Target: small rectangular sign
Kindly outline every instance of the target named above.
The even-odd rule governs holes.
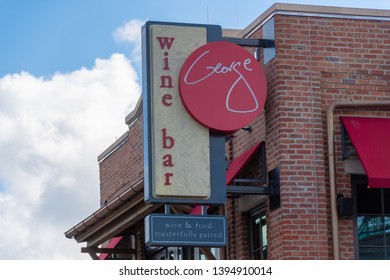
[[[182,215],[150,214],[145,219],[145,242],[147,246],[175,246],[216,247],[225,246],[227,243],[227,231],[226,216],[216,216]]]

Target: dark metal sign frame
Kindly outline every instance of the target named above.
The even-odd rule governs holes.
[[[205,176],[210,176],[210,181],[211,189],[209,198],[205,199],[186,197],[155,197],[153,191],[153,164],[152,151],[153,147],[151,139],[152,135],[152,125],[151,120],[152,116],[151,93],[151,72],[150,67],[151,59],[150,30],[153,25],[164,26],[195,27],[201,27],[207,29],[207,42],[221,41],[222,35],[222,30],[220,26],[216,25],[185,24],[181,23],[160,22],[148,21],[142,28],[142,71],[143,79],[142,83],[143,89],[144,134],[144,167],[145,201],[149,203],[192,204],[222,204],[226,202],[225,169],[226,164],[225,157],[225,135],[220,133],[209,132],[210,146],[210,174],[205,174]]]

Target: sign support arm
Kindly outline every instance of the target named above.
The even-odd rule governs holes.
[[[237,44],[238,45],[248,47],[254,47],[271,48],[275,47],[275,42],[274,40],[266,39],[250,39],[244,38],[228,37],[224,37],[223,36],[222,41],[226,41]]]

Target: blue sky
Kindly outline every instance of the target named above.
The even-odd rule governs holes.
[[[0,206],[0,259],[89,259],[88,255],[80,253],[80,245],[64,237],[63,233],[99,208],[99,180],[97,156],[127,130],[124,120],[136,103],[140,95],[140,26],[147,20],[175,22],[220,24],[223,28],[244,28],[275,2],[266,0],[199,0],[195,1],[173,0],[158,1],[102,0],[0,0]],[[326,5],[385,9],[390,9],[390,1],[339,1],[326,1]],[[321,4],[325,1],[279,1],[285,3]]]
[[[16,1],[0,0],[0,30],[2,45],[0,56],[0,76],[12,72],[27,71],[35,75],[50,75],[57,71],[71,71],[83,66],[89,67],[93,65],[95,57],[104,58],[115,52],[126,52],[126,45],[119,44],[113,40],[112,31],[134,17],[141,20],[174,21],[201,23],[217,23],[226,27],[237,28],[237,16],[242,28],[257,16],[259,11],[263,10],[266,6],[265,4],[257,4],[258,9],[248,9],[243,7],[243,1],[235,2],[231,1],[207,1],[203,0],[195,1],[139,1],[117,0],[76,0],[58,1],[42,0],[36,1],[22,0]],[[253,4],[267,1],[244,1]]]
[[[263,11],[274,3],[274,1],[262,0],[242,0],[238,1],[208,0],[187,1],[173,0],[158,1],[154,0],[135,1],[123,0],[72,0],[62,1],[40,0],[36,1],[24,0],[13,1],[7,0],[0,0],[0,32],[1,36],[0,69],[0,76],[21,71],[27,71],[37,76],[50,75],[57,71],[72,71],[81,67],[89,67],[93,65],[95,58],[105,58],[115,52],[128,52],[128,46],[113,41],[112,33],[116,28],[132,18],[143,20],[171,21],[218,24],[225,28],[243,28],[251,22]],[[388,0],[376,1],[278,1],[282,3],[305,3],[347,6],[380,8],[389,7]]]

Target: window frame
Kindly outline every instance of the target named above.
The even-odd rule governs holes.
[[[248,224],[249,232],[248,236],[249,240],[249,248],[250,260],[254,260],[259,258],[255,258],[256,253],[260,251],[260,260],[266,260],[268,256],[268,246],[267,233],[265,237],[266,243],[266,244],[263,243],[264,238],[262,228],[264,224],[266,228],[266,233],[267,231],[267,218],[268,220],[266,207],[264,205],[261,207],[257,208],[253,210],[248,213]],[[254,248],[254,232],[253,221],[257,218],[261,219],[260,220],[259,226],[258,230],[260,234],[259,246],[258,248]],[[264,216],[265,218],[265,223],[262,222],[262,217]]]
[[[355,259],[360,260],[360,248],[382,248],[384,256],[384,260],[390,260],[390,242],[387,242],[386,238],[385,217],[390,217],[390,213],[386,213],[386,208],[390,206],[386,206],[385,201],[386,194],[384,189],[377,189],[380,193],[380,213],[358,213],[358,196],[357,185],[368,185],[368,180],[367,176],[363,175],[352,175],[351,177],[352,195],[354,203],[353,204],[353,219],[354,235]],[[383,235],[383,241],[381,245],[365,245],[360,244],[359,240],[358,225],[358,216],[365,216],[380,217],[382,225]]]

